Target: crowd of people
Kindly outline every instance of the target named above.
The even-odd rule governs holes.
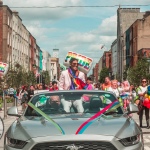
[[[111,81],[109,77],[105,77],[105,79],[104,83],[93,83],[92,79],[88,76],[85,80],[85,74],[82,72],[78,70],[78,60],[74,58],[73,57],[70,61],[70,67],[66,70],[61,73],[59,81],[54,81],[47,85],[40,84],[28,87],[26,86],[22,86],[20,90],[16,93],[16,89],[13,95],[16,100],[21,103],[23,111],[25,109],[27,104],[30,99],[36,92],[36,91],[43,90],[53,91],[60,90],[79,90],[83,89],[90,90],[100,90],[109,91],[115,94],[116,96],[119,100],[121,105],[123,106],[124,110],[126,110],[130,102],[134,103],[138,106],[139,110],[138,114],[139,116],[140,127],[142,127],[143,112],[145,109],[145,114],[146,118],[147,128],[150,128],[149,123],[149,109],[143,105],[144,97],[145,92],[146,94],[147,88],[147,81],[144,77],[141,81],[141,85],[136,87],[129,83],[127,79],[124,79],[123,82],[118,82],[116,79]],[[65,104],[65,106],[69,106],[70,104],[68,103],[69,104]],[[66,101],[64,102],[67,103]],[[68,109],[67,107],[66,110]]]

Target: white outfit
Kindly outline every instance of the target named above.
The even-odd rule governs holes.
[[[111,87],[110,87],[106,90],[112,92],[117,96],[115,97],[119,97],[120,94],[118,89],[114,89]]]
[[[64,100],[66,99],[62,99],[61,102],[63,106],[65,111],[68,112],[70,112],[70,109],[73,104],[79,113],[84,112],[84,109],[82,103],[84,102],[81,100],[70,101],[72,100],[68,101]],[[59,90],[70,90],[71,82],[70,76],[68,72],[68,70],[64,70],[66,71],[62,71],[59,81]],[[85,74],[83,72],[79,71],[79,73],[78,78],[80,78],[84,83],[85,81]]]
[[[68,70],[64,70],[66,71],[62,71],[59,81],[59,86],[58,84],[59,90],[70,90],[71,82],[70,76],[68,72]],[[85,74],[84,73],[79,71],[79,73],[78,78],[80,78],[85,84]]]
[[[147,86],[144,87],[140,86],[139,87],[138,94],[142,94],[146,92],[147,90]],[[143,101],[144,100],[144,96],[140,96],[140,100]]]
[[[140,86],[139,87],[138,94],[142,94],[146,92],[147,90],[147,86],[144,87]]]
[[[65,99],[61,99],[61,102],[63,106],[63,108],[66,112],[70,112],[70,109],[72,105],[77,109],[78,113],[80,113],[84,112],[84,109],[82,103],[83,103],[82,99],[76,100],[70,101],[72,100],[68,101],[69,100],[66,101]]]

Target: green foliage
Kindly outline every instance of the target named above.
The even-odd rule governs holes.
[[[50,82],[50,76],[48,71],[44,71],[43,70],[42,75],[44,78],[45,85],[46,83],[48,85]]]
[[[28,71],[24,69],[21,65],[18,65],[14,67],[13,67],[10,65],[8,72],[5,76],[4,78],[6,85],[7,83],[8,88],[10,87],[14,87],[18,88],[22,85],[27,85],[27,86],[32,84],[36,84],[36,79],[35,75],[33,71]]]
[[[13,103],[14,102],[14,98],[10,97],[11,98],[5,98],[8,104],[9,103]],[[0,99],[0,104],[3,103],[3,100],[1,96]]]
[[[129,82],[137,86],[140,85],[142,77],[143,78],[149,79],[149,64],[146,59],[140,59],[134,67],[130,67],[128,70],[128,78]]]
[[[104,83],[105,79],[105,77],[108,77],[109,75],[109,69],[105,67],[105,68],[102,69],[99,76],[101,77],[99,77],[100,81],[99,79],[100,83]]]

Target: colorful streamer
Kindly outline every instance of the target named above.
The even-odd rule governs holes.
[[[82,134],[88,127],[89,126],[95,121],[97,121],[95,120],[99,117],[109,109],[112,107],[113,107],[118,104],[118,102],[116,99],[115,101],[108,105],[103,109],[94,115],[89,119],[82,124],[78,129],[75,134]]]
[[[61,127],[52,119],[46,114],[36,107],[30,102],[29,101],[28,105],[40,114],[46,119],[52,123],[64,136],[65,133]]]

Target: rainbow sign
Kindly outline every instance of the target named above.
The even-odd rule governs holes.
[[[8,70],[8,64],[6,63],[0,62],[0,75],[4,76],[7,72]]]
[[[88,73],[90,70],[92,65],[93,59],[90,58],[86,56],[73,52],[69,51],[67,54],[67,55],[63,64],[68,67],[70,66],[69,62],[71,58],[75,58],[78,59],[79,66],[79,70],[85,73]]]

